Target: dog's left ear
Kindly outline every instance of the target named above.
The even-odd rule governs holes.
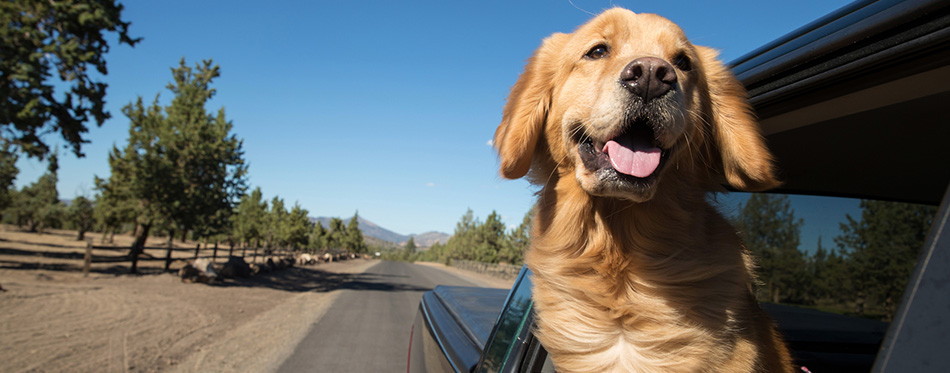
[[[710,112],[709,119],[712,130],[712,156],[719,158],[727,182],[737,189],[747,191],[760,191],[773,188],[781,184],[775,176],[774,158],[767,148],[759,126],[747,101],[747,94],[745,88],[717,58],[719,52],[710,48],[696,46],[707,80],[710,98]]]

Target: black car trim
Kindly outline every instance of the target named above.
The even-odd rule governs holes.
[[[437,343],[451,366],[452,366],[456,373],[467,372],[467,370],[460,370],[456,360],[459,360],[454,351],[450,352],[443,340],[444,337],[442,328],[437,326],[437,324],[432,321],[437,315],[433,314],[433,309],[427,303],[431,303],[431,300],[427,301],[427,298],[432,294],[431,290],[423,295],[423,299],[420,303],[420,307],[426,324],[426,328]],[[438,324],[438,325],[455,324],[450,322],[448,323],[443,322]]]

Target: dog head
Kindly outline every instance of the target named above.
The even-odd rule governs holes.
[[[531,170],[531,182],[542,184],[556,172],[562,177],[572,174],[578,185],[592,196],[618,198],[638,202],[649,201],[663,184],[688,175],[700,177],[710,184],[728,183],[737,189],[755,191],[776,187],[772,159],[745,98],[745,90],[720,61],[715,50],[691,44],[679,27],[662,17],[615,8],[601,14],[570,34],[555,34],[547,38],[531,58],[512,90],[493,140],[500,156],[501,175],[511,179],[523,177]]]

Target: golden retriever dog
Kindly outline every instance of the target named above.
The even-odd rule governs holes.
[[[723,182],[741,190],[758,191],[778,186],[771,156],[745,98],[745,90],[711,49],[691,44],[680,28],[663,17],[616,8],[604,12],[570,34],[554,34],[544,40],[513,87],[494,137],[503,178],[515,179],[525,176],[541,188],[526,262],[533,272],[537,334],[559,372],[792,372],[788,351],[768,316],[761,310],[752,293],[753,261],[730,224],[709,201],[709,192],[724,191]]]

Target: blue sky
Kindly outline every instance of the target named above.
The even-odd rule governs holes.
[[[289,207],[298,202],[314,216],[351,216],[357,209],[361,216],[402,235],[435,230],[450,233],[469,207],[482,220],[495,209],[508,225],[517,225],[533,203],[535,189],[522,180],[504,180],[497,176],[497,158],[488,143],[501,117],[504,100],[531,53],[544,37],[554,32],[569,32],[599,11],[615,6],[664,16],[679,24],[694,43],[718,48],[727,62],[845,5],[846,1],[824,0],[784,1],[500,1],[166,1],[125,1],[124,19],[131,22],[130,33],[144,40],[134,48],[113,43],[108,57],[107,108],[113,115],[100,129],[92,125],[83,148],[85,159],[60,151],[59,196],[67,200],[79,195],[94,196],[93,175],[108,177],[107,154],[112,145],[125,146],[129,122],[120,109],[140,96],[148,103],[159,93],[162,104],[172,99],[165,87],[171,79],[170,69],[184,57],[190,66],[209,58],[221,66],[221,76],[213,83],[218,93],[205,109],[215,112],[223,106],[236,134],[244,140],[245,159],[250,163],[250,186],[260,187],[266,197],[280,196]],[[47,169],[44,163],[22,159],[17,188],[35,181]],[[48,136],[49,143],[62,145],[62,140]]]

